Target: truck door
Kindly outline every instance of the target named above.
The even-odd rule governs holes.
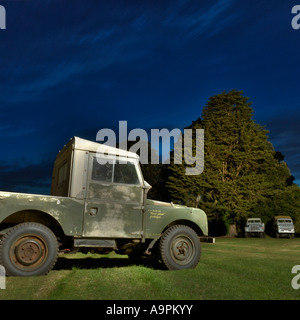
[[[83,237],[119,238],[141,238],[142,231],[143,197],[143,180],[138,163],[138,159],[132,159],[117,157],[117,159],[105,157],[105,160],[110,160],[104,164],[98,162],[99,158],[97,158],[95,153],[90,153],[89,160],[84,218]]]

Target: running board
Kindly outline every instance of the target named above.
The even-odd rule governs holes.
[[[104,248],[111,248],[115,249],[117,247],[116,242],[115,240],[107,239],[99,239],[81,238],[76,238],[78,239],[74,239],[74,247],[85,247]]]

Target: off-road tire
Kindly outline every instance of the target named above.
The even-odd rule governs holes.
[[[45,275],[53,268],[57,260],[58,254],[58,245],[57,238],[51,230],[45,226],[38,223],[30,222],[25,222],[17,225],[11,228],[2,238],[0,244],[0,265],[4,266],[7,275],[18,276],[28,276]]]
[[[162,235],[160,241],[160,251],[161,259],[165,267],[170,270],[191,269],[196,267],[200,259],[201,253],[201,247],[199,238],[196,233],[193,229],[187,226],[183,225],[176,225],[167,229]]]

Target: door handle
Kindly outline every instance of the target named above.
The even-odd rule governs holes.
[[[90,208],[89,215],[92,216],[92,217],[97,215],[98,209],[99,208]]]

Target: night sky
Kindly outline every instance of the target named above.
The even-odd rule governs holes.
[[[118,131],[119,121],[128,120],[128,129],[185,128],[202,115],[203,108],[210,96],[234,89],[241,90],[253,102],[254,120],[269,130],[269,138],[276,150],[283,154],[296,183],[300,184],[300,107],[299,59],[300,55],[300,30],[293,29],[291,23],[294,16],[291,12],[297,1],[243,0],[152,1],[48,0],[7,0],[0,3],[6,10],[6,30],[0,30],[0,189],[7,191],[32,192],[49,194],[53,162],[57,153],[74,135],[95,141],[98,130],[108,128]]]

